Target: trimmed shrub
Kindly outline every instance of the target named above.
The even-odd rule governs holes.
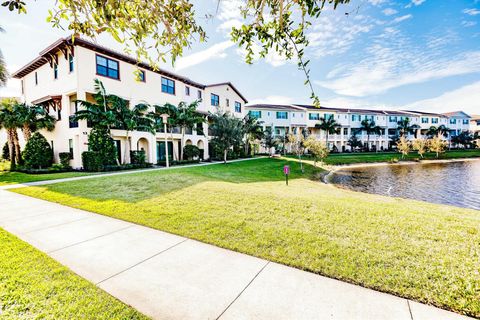
[[[11,159],[10,158],[8,142],[6,142],[2,149],[2,159],[7,160]]]
[[[116,147],[114,141],[111,137],[108,130],[104,129],[95,128],[91,130],[89,135],[88,140],[89,151],[96,152],[98,153],[99,160],[102,165],[117,165],[117,152]],[[82,161],[83,163],[83,156]]]
[[[102,156],[99,152],[93,151],[87,151],[82,153],[82,159],[83,169],[86,171],[96,172],[101,171],[103,170],[102,157]]]
[[[51,166],[53,161],[53,153],[52,149],[50,145],[43,135],[37,132],[36,132],[28,141],[22,154],[25,163],[24,164],[26,168],[37,169],[47,168]]]
[[[197,146],[193,145],[185,145],[183,149],[184,160],[192,160],[192,159],[200,156],[200,150]]]
[[[69,152],[61,152],[60,154],[59,152],[60,163],[63,168],[71,168],[70,165],[70,161],[72,158],[72,154]]]
[[[131,164],[140,164],[142,165],[146,163],[146,154],[144,150],[139,150],[141,151],[131,151],[130,154],[130,160]]]

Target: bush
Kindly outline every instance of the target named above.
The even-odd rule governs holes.
[[[2,152],[2,159],[7,160],[9,160],[10,159],[9,150],[8,142],[7,141],[3,147]]]
[[[174,161],[170,161],[169,164],[171,166],[179,166],[183,165],[196,164],[200,162],[200,160],[198,159],[196,160],[188,160]],[[166,161],[159,161],[158,160],[157,165],[162,166],[166,166]]]
[[[93,151],[87,151],[82,153],[82,161],[83,169],[86,171],[97,172],[101,171],[105,168],[104,167],[102,163],[102,156],[99,152]]]
[[[193,145],[185,145],[183,149],[184,160],[191,160],[200,156],[200,150],[197,146]]]
[[[88,138],[89,150],[93,152],[97,152],[99,157],[98,161],[103,165],[117,165],[117,152],[116,147],[114,141],[111,137],[107,129],[99,129],[95,128],[91,130]],[[83,163],[83,156],[82,161]]]
[[[65,169],[71,168],[70,165],[70,161],[72,158],[72,156],[70,152],[61,152],[60,154],[59,152],[60,163],[62,168],[67,168]]]
[[[130,151],[130,160],[131,164],[145,164],[146,162],[146,154],[144,150],[140,150],[142,151]]]
[[[53,161],[53,152],[50,145],[43,135],[37,132],[36,132],[28,141],[22,154],[25,163],[24,164],[26,168],[34,169],[38,169],[47,168],[51,166]]]

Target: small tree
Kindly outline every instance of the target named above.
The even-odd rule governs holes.
[[[323,161],[329,154],[329,150],[325,143],[322,142],[318,140],[313,136],[311,134],[304,142],[305,146],[312,155],[314,159],[314,166],[318,165],[317,164],[317,161],[323,162]]]
[[[192,159],[200,156],[200,150],[197,146],[193,145],[185,145],[183,152],[183,156],[188,160],[192,160]]]
[[[298,156],[301,168],[302,173],[304,173],[304,169],[302,161],[302,156],[305,152],[305,147],[304,143],[305,139],[304,135],[300,132],[299,131],[296,135],[292,133],[288,135],[288,141],[290,144],[293,152]]]
[[[22,155],[25,162],[25,167],[33,169],[38,169],[47,168],[51,166],[53,159],[53,153],[52,149],[50,145],[43,135],[37,132],[31,136],[31,137],[27,143],[23,152]]]
[[[117,162],[117,150],[114,141],[111,137],[108,129],[104,128],[95,128],[90,131],[88,139],[88,143],[89,151],[96,152],[99,158],[99,162],[103,165],[115,165]]]
[[[402,154],[402,159],[404,159],[404,157],[408,155],[411,150],[411,143],[404,137],[406,136],[401,136],[398,142],[397,143],[397,147],[398,151]]]
[[[267,127],[264,132],[262,141],[262,145],[268,150],[269,155],[271,155],[271,149],[276,147],[276,146],[278,143],[277,139],[274,136],[271,128],[269,127]]]
[[[428,142],[426,139],[418,138],[419,139],[415,139],[412,143],[412,146],[413,150],[417,151],[417,152],[421,158],[424,158],[424,154],[425,154],[428,148]]]
[[[355,148],[362,148],[363,146],[362,142],[357,138],[356,134],[352,134],[352,135],[347,142],[347,145],[350,146],[350,147],[353,152]]]
[[[448,143],[442,139],[441,135],[439,133],[438,135],[430,139],[429,142],[428,146],[430,151],[436,153],[436,157],[439,158],[439,155],[444,152],[448,145]]]
[[[224,164],[225,162],[226,164],[228,151],[235,146],[239,146],[242,142],[244,130],[243,127],[243,121],[234,117],[227,112],[225,113],[210,114],[210,118],[212,119],[212,123],[210,127],[213,136],[212,143],[218,147],[223,153]]]
[[[10,159],[10,155],[9,150],[8,142],[6,142],[3,147],[2,152],[2,159],[4,160],[8,160]]]

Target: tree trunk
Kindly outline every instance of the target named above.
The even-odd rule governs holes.
[[[25,140],[25,142],[28,142],[31,137],[32,133],[32,132],[29,126],[27,125],[29,124],[24,124],[22,128],[22,130]]]
[[[227,159],[228,149],[225,149],[224,152],[224,164],[228,163],[227,162]]]
[[[131,140],[129,136],[129,132],[127,130],[126,132],[126,139],[124,155],[124,164],[128,163],[127,162],[127,157],[128,151],[132,150],[131,149]],[[128,149],[127,147],[128,144]],[[130,161],[131,163],[131,158]]]
[[[181,129],[182,133],[181,144],[180,156],[180,160],[183,160],[183,152],[185,135],[185,127],[182,127]]]
[[[11,165],[11,169],[15,169],[16,164],[15,157],[15,143],[13,139],[13,137],[12,130],[15,130],[13,129],[7,129],[7,136],[8,142],[9,154]]]
[[[175,148],[173,148],[173,146],[172,145],[172,158],[174,160],[178,160],[178,157],[176,151],[175,153]],[[173,145],[174,139],[173,136],[173,126],[170,131],[171,138],[172,144]],[[168,147],[167,144],[166,147]]]
[[[370,140],[370,136],[371,135],[367,134],[367,151],[370,151],[370,145],[369,144]]]
[[[11,129],[12,139],[15,149],[15,159],[17,164],[20,164],[21,162],[21,152],[18,135],[17,130],[16,128],[12,129]]]

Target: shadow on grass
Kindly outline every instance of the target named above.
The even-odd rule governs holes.
[[[284,181],[283,166],[290,165],[290,173],[289,180],[311,178],[324,170],[315,167],[309,163],[304,163],[304,174],[301,170],[300,163],[295,159],[287,159],[283,158],[275,159],[263,158],[254,160],[222,164],[185,168],[178,168],[166,171],[141,172],[134,174],[114,176],[61,183],[43,186],[48,190],[72,196],[100,201],[117,200],[133,203],[154,198],[181,190],[200,183],[211,182],[224,182],[237,184],[246,183],[271,182]]]

